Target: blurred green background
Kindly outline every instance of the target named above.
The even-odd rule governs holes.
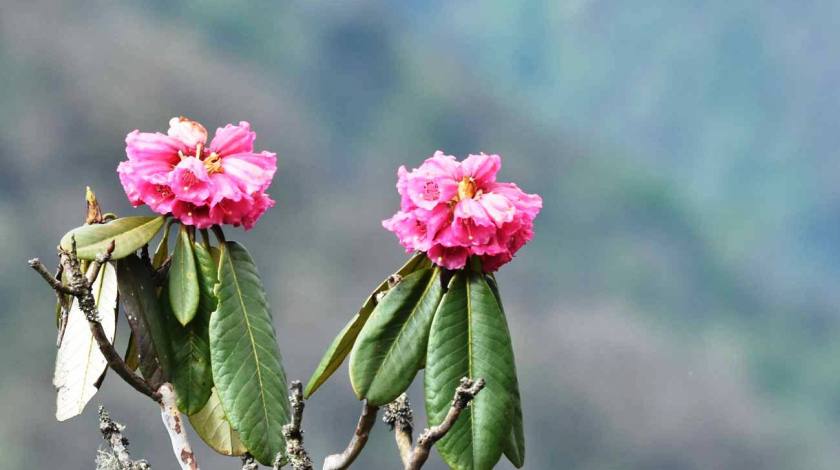
[[[840,110],[838,2],[553,1],[141,2],[2,0],[0,4],[0,336],[0,454],[5,468],[91,468],[99,438],[94,405],[101,401],[127,426],[133,452],[161,469],[175,465],[155,406],[110,375],[87,413],[67,423],[55,423],[51,378],[54,353],[53,295],[25,263],[35,255],[51,261],[59,236],[82,221],[84,185],[92,185],[107,211],[142,214],[148,209],[130,210],[115,173],[127,131],[165,129],[170,116],[187,115],[211,128],[247,119],[258,133],[257,146],[278,152],[279,169],[270,193],[279,201],[251,233],[230,229],[227,236],[244,242],[256,257],[267,286],[289,377],[306,380],[329,342],[372,287],[406,257],[380,222],[396,209],[395,172],[400,163],[415,166],[438,148],[457,155],[481,151],[503,154],[501,177],[545,198],[534,240],[498,275],[512,330],[524,401],[529,469],[835,468],[840,454],[840,252],[840,159]],[[308,448],[317,459],[346,445],[359,409],[343,368],[308,404],[304,424]],[[389,432],[380,424],[357,468],[395,468],[399,460]],[[238,469],[236,460],[218,457],[196,442],[204,469]],[[419,423],[424,423],[420,389],[411,390]],[[444,468],[437,457],[427,468]]]

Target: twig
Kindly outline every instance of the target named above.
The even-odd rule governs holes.
[[[112,242],[107,251],[99,254],[91,264],[88,271],[87,276],[81,272],[81,266],[76,253],[75,239],[73,238],[70,251],[60,249],[59,257],[65,273],[67,273],[69,286],[64,286],[51,275],[37,258],[29,261],[30,266],[46,280],[48,284],[58,292],[66,292],[76,297],[80,308],[87,318],[92,333],[103,355],[108,362],[109,367],[113,370],[130,385],[138,391],[158,402],[162,398],[145,380],[138,376],[127,366],[119,353],[114,349],[113,344],[109,341],[101,323],[91,287],[98,274],[100,267],[109,260],[114,247]],[[44,278],[44,272],[49,275]]]
[[[57,294],[75,295],[78,293],[68,286],[63,285],[60,280],[60,277],[54,277],[37,257],[28,261],[29,265],[37,272],[41,275],[44,280],[55,290]]]
[[[408,465],[412,450],[413,415],[407,395],[403,392],[399,397],[384,408],[384,413],[383,420],[395,434],[395,438],[404,467]]]
[[[301,382],[296,380],[292,382],[289,388],[291,393],[289,397],[292,412],[291,423],[283,426],[283,433],[286,443],[286,455],[290,464],[294,470],[313,470],[313,463],[303,445],[303,432],[301,429],[301,425],[304,407],[303,395]],[[281,452],[277,454],[274,464],[274,470],[280,470],[283,463],[283,456]]]
[[[173,450],[182,470],[198,470],[199,468],[189,442],[187,434],[184,428],[181,416],[176,404],[176,395],[173,387],[170,383],[165,383],[157,390],[161,397],[160,403],[162,420],[169,434]]]
[[[324,460],[323,470],[343,470],[349,467],[357,457],[365,445],[369,437],[370,431],[375,424],[378,407],[370,405],[365,400],[360,417],[350,442],[347,447],[342,453],[330,455]]]
[[[395,401],[385,406],[383,420],[395,434],[395,438],[403,465],[407,465],[412,450],[413,432],[413,415],[407,395],[403,392]]]
[[[422,467],[428,458],[431,447],[447,433],[457,420],[461,413],[484,387],[486,382],[480,378],[474,381],[466,377],[461,379],[460,385],[457,387],[452,404],[447,414],[444,419],[439,425],[428,428],[418,437],[417,444],[412,452],[408,463],[405,467],[406,470],[416,470]]]
[[[69,310],[70,306],[68,304],[66,294],[62,293],[60,290],[56,290],[56,297],[60,307],[64,311]],[[63,285],[62,281],[64,269],[63,265],[59,263],[53,278],[59,285]],[[30,266],[33,261],[37,261],[37,257],[35,260],[30,260]],[[46,282],[51,283],[51,280]]]
[[[147,470],[151,468],[148,463],[144,460],[133,461],[130,456],[128,450],[129,441],[122,433],[126,427],[112,420],[109,414],[101,404],[98,409],[99,419],[99,427],[104,439],[111,449],[110,456],[117,462],[111,467],[116,467],[122,470]],[[105,467],[105,465],[100,466]]]
[[[66,328],[69,315],[70,304],[68,295],[63,293],[59,290],[55,290],[57,302],[57,327],[56,348],[60,348],[61,346]],[[63,285],[63,265],[59,263],[54,276],[55,281],[60,285]],[[34,260],[30,260],[30,265],[34,262],[38,262],[37,258]]]
[[[242,465],[241,470],[258,470],[259,465],[254,458],[250,453],[247,452],[241,456]]]

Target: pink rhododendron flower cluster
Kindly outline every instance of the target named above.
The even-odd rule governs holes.
[[[202,125],[185,117],[171,119],[167,134],[133,131],[126,136],[126,152],[128,160],[120,163],[117,170],[124,189],[133,206],[145,204],[159,214],[171,213],[184,224],[204,229],[217,224],[241,225],[249,230],[269,207],[273,207],[275,203],[265,192],[271,182],[276,169],[276,155],[270,151],[254,152],[253,145],[256,135],[244,121],[237,125],[229,124],[218,130],[207,146],[208,133]]]
[[[541,196],[524,193],[515,183],[496,182],[496,175],[502,165],[499,155],[470,155],[460,163],[453,157],[438,151],[418,168],[409,172],[404,166],[399,168],[397,188],[401,198],[401,208],[392,218],[383,221],[383,226],[396,234],[407,252],[422,251],[436,264],[448,269],[459,269],[465,266],[470,255],[480,256],[484,271],[494,271],[511,260],[515,253],[533,237],[533,221],[542,207]]]

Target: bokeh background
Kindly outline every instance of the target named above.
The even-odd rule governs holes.
[[[835,467],[840,455],[840,207],[840,105],[839,4],[832,2],[673,1],[613,2],[591,0],[500,2],[457,1],[169,2],[2,0],[0,4],[0,451],[3,468],[90,468],[99,442],[94,405],[101,401],[127,426],[133,452],[161,469],[175,466],[156,407],[110,375],[87,413],[67,423],[55,423],[51,377],[54,354],[53,295],[25,263],[35,255],[51,261],[59,236],[82,221],[84,185],[92,185],[106,209],[122,214],[147,212],[129,208],[115,174],[127,131],[165,129],[169,117],[186,114],[211,128],[248,119],[258,133],[257,146],[279,153],[279,169],[270,193],[279,201],[252,232],[228,231],[254,252],[267,286],[289,377],[306,380],[329,342],[373,286],[406,257],[380,222],[396,209],[395,170],[401,164],[415,166],[438,148],[457,155],[486,150],[504,155],[501,177],[545,198],[534,241],[498,275],[509,316],[522,386],[527,442],[527,469],[818,469]],[[308,449],[318,459],[345,446],[359,412],[344,368],[309,403],[304,421]],[[399,460],[388,431],[380,424],[356,468],[395,468]],[[237,469],[238,460],[218,457],[196,441],[204,469]],[[420,389],[410,395],[423,424]],[[428,468],[444,468],[436,456]]]

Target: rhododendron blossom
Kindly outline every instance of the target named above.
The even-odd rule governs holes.
[[[471,255],[480,256],[484,271],[494,271],[511,260],[515,253],[533,237],[533,221],[542,207],[542,199],[538,195],[525,193],[514,183],[496,182],[496,176],[502,164],[499,155],[470,155],[460,162],[451,156],[438,151],[412,172],[401,166],[398,171],[397,189],[401,197],[401,209],[391,218],[383,221],[383,227],[395,233],[407,252],[424,251],[434,263],[448,269],[462,269]]]
[[[271,182],[276,169],[276,155],[270,151],[254,152],[254,142],[256,135],[244,121],[236,125],[230,124],[218,129],[212,140],[207,144],[208,134],[205,128],[197,122],[182,117],[170,119],[168,134],[133,131],[126,136],[126,152],[128,160],[120,163],[117,170],[120,180],[131,203],[135,206],[146,204],[156,213],[171,214],[185,224],[204,229],[217,224],[241,225],[249,230],[269,207],[273,207],[275,203],[265,192]]]

